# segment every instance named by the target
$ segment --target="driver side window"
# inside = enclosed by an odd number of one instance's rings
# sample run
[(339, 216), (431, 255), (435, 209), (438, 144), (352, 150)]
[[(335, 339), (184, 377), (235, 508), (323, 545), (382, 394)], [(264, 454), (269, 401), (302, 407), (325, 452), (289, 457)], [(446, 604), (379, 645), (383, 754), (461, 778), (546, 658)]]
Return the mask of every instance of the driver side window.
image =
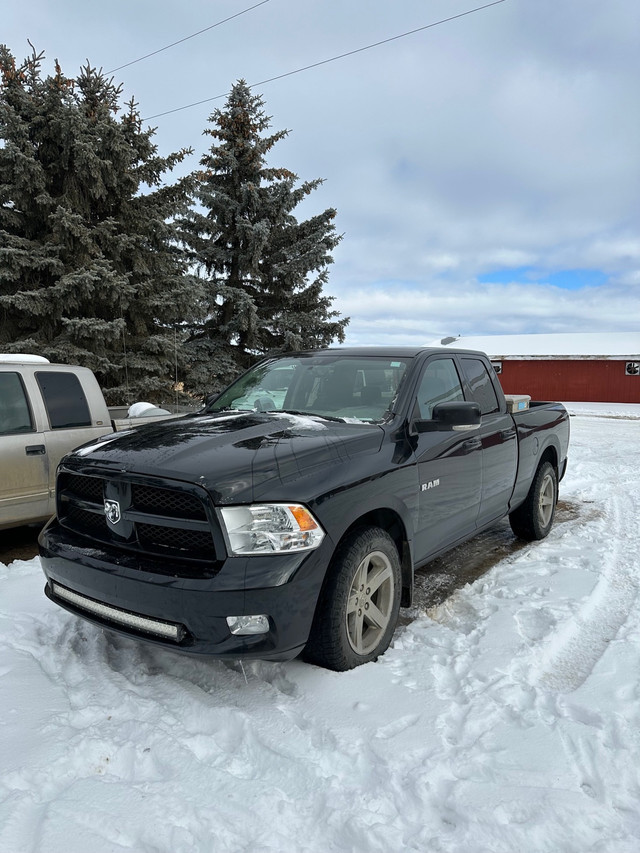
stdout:
[(453, 359), (444, 358), (431, 360), (424, 371), (417, 396), (418, 407), (421, 419), (431, 419), (434, 405), (441, 402), (464, 401), (464, 395)]

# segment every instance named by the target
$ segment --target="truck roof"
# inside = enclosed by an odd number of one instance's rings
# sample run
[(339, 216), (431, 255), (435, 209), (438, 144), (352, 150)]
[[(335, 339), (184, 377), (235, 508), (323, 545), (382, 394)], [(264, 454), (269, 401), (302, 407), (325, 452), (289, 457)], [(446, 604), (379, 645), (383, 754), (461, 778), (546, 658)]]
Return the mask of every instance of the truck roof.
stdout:
[(457, 349), (450, 346), (417, 346), (413, 347), (405, 346), (387, 346), (339, 347), (332, 347), (321, 349), (277, 354), (283, 356), (337, 354), (349, 356), (380, 357), (386, 357), (390, 358), (399, 357), (412, 358), (423, 353), (440, 352), (470, 352), (470, 349)]

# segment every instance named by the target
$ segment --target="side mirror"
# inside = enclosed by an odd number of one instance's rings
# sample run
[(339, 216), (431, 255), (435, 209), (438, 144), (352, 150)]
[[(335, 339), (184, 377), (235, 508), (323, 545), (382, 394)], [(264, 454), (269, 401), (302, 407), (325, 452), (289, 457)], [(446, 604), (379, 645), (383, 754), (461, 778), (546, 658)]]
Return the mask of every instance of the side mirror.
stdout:
[(481, 424), (481, 413), (479, 405), (475, 402), (459, 401), (437, 403), (432, 411), (432, 419), (428, 420), (419, 419), (412, 422), (412, 433), (422, 433), (434, 431), (466, 431), (478, 429)]

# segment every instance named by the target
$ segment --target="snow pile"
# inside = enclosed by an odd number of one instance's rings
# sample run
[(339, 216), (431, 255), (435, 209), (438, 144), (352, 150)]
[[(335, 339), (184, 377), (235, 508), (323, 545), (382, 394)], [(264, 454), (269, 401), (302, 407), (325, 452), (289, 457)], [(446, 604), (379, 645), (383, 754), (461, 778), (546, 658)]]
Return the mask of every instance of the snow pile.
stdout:
[(560, 493), (566, 512), (546, 541), (515, 550), (476, 582), (459, 588), (439, 606), (410, 612), (388, 653), (377, 663), (340, 675), (295, 662), (284, 664), (203, 662), (109, 635), (56, 608), (44, 598), (38, 559), (0, 567), (0, 757), (0, 853), (121, 853), (238, 853), (393, 853), (397, 851), (483, 853), (636, 853), (640, 848), (640, 622), (638, 571), (640, 454), (638, 420), (573, 417), (570, 468)]

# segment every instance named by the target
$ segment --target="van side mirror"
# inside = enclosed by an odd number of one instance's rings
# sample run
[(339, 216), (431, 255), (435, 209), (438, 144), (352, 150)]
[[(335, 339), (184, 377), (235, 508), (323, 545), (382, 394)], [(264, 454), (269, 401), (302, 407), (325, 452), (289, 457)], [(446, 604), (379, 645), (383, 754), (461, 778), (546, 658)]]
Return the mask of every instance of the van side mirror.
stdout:
[(422, 433), (434, 431), (466, 431), (478, 429), (481, 424), (481, 410), (477, 403), (464, 401), (441, 402), (434, 406), (431, 419), (416, 419), (411, 423), (411, 433)]

